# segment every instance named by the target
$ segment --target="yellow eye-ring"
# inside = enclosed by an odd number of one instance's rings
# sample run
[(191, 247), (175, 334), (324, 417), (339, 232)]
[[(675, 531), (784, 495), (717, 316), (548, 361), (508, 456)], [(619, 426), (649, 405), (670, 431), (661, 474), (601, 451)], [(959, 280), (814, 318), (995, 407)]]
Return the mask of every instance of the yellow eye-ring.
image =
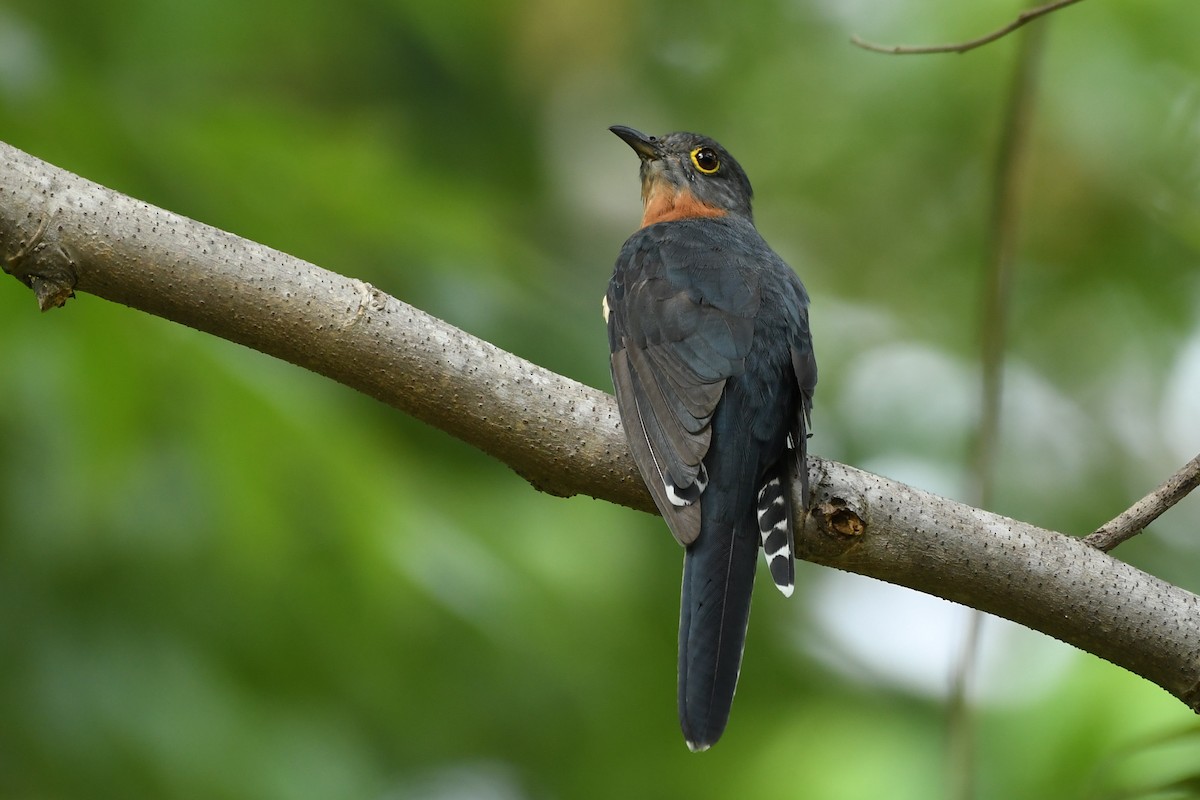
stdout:
[(705, 174), (712, 174), (718, 171), (720, 167), (720, 161), (715, 151), (709, 147), (699, 147), (691, 151), (690, 155), (692, 162), (699, 171)]

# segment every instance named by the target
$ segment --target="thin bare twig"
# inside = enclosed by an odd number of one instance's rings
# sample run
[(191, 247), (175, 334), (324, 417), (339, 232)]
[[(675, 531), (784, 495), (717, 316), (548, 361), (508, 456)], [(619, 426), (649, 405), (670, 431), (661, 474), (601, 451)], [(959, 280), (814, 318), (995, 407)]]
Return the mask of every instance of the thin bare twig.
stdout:
[(1200, 455), (1197, 455), (1162, 484), (1117, 517), (1084, 538), (1084, 542), (1106, 552), (1143, 531), (1147, 526), (1198, 486), (1200, 486)]
[(958, 43), (935, 45), (883, 45), (864, 40), (856, 35), (851, 35), (851, 43), (859, 47), (870, 51), (895, 55), (950, 53), (963, 53), (997, 40), (1020, 28), (1035, 19), (1073, 4), (1081, 0), (1056, 0), (1024, 11), (1013, 21), (1007, 25), (981, 37)]

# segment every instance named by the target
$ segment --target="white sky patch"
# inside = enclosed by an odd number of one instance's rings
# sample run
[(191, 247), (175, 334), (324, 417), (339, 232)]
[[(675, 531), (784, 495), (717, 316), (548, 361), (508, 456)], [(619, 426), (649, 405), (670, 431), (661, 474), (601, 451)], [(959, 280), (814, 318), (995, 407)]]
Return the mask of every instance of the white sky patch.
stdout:
[(962, 469), (942, 459), (927, 459), (905, 453), (889, 452), (874, 455), (864, 462), (855, 466), (870, 472), (946, 497), (959, 498), (964, 490), (964, 474)]
[(1200, 450), (1200, 330), (1196, 330), (1180, 349), (1179, 354), (1167, 380), (1161, 419), (1161, 434), (1165, 447), (1181, 465), (1194, 457)]
[(1100, 407), (1105, 418), (1103, 423), (1122, 450), (1144, 464), (1155, 464), (1168, 459), (1163, 451), (1162, 422), (1160, 408), (1162, 401), (1163, 376), (1158, 367), (1147, 362), (1142, 352), (1127, 353), (1115, 363), (1112, 373), (1097, 377), (1097, 385), (1087, 390), (1089, 394), (1100, 394), (1101, 401)]
[(866, 434), (881, 440), (927, 441), (944, 439), (951, 432), (961, 432), (974, 423), (976, 399), (975, 378), (963, 364), (942, 351), (917, 342), (902, 341), (878, 346), (865, 351), (848, 365), (838, 405), (845, 417)]
[[(859, 303), (832, 295), (821, 295), (810, 309), (810, 318), (817, 347), (818, 358), (831, 358), (839, 362), (846, 361), (870, 347), (878, 346), (882, 342), (894, 340), (898, 335), (898, 324), (891, 310), (868, 304)], [(801, 263), (801, 258), (796, 258), (792, 263)]]
[[(888, 685), (923, 696), (945, 698), (948, 694), (967, 633), (971, 611), (963, 606), (881, 581), (834, 571), (823, 571), (809, 596), (819, 635), (803, 643), (804, 649), (833, 670), (865, 683)], [(979, 701), (996, 704), (1030, 702), (1051, 691), (1065, 676), (1075, 651), (1068, 646), (1008, 621), (988, 615), (984, 620), (977, 670), (970, 681), (971, 695)]]
[(1002, 411), (1002, 436), (1009, 456), (1022, 460), (1019, 467), (1023, 483), (1039, 486), (1061, 485), (1066, 477), (1082, 475), (1095, 456), (1095, 437), (1089, 434), (1089, 428), (1097, 423), (1089, 419), (1079, 406), (1039, 373), (1021, 362), (1011, 360), (1005, 371)]

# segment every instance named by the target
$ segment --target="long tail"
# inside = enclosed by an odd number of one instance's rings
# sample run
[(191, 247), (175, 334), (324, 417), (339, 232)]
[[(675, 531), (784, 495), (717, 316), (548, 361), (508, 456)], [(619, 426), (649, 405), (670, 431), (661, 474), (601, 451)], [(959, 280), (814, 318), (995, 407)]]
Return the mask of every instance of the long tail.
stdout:
[(719, 739), (727, 724), (740, 669), (748, 622), (759, 542), (759, 531), (751, 505), (743, 521), (721, 529), (705, 523), (697, 541), (687, 548), (684, 559), (679, 640), (679, 667), (678, 696), (680, 722), (688, 747), (694, 751), (705, 750)]

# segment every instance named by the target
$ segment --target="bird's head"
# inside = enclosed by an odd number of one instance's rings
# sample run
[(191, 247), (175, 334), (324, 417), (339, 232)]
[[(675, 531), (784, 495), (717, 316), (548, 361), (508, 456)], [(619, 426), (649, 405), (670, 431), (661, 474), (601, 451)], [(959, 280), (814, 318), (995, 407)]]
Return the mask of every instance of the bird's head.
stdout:
[(687, 132), (674, 132), (661, 137), (650, 136), (628, 127), (618, 125), (609, 128), (637, 153), (641, 161), (642, 196), (645, 209), (643, 225), (685, 218), (737, 215), (751, 220), (752, 189), (746, 174), (734, 158), (717, 142), (707, 137)]

